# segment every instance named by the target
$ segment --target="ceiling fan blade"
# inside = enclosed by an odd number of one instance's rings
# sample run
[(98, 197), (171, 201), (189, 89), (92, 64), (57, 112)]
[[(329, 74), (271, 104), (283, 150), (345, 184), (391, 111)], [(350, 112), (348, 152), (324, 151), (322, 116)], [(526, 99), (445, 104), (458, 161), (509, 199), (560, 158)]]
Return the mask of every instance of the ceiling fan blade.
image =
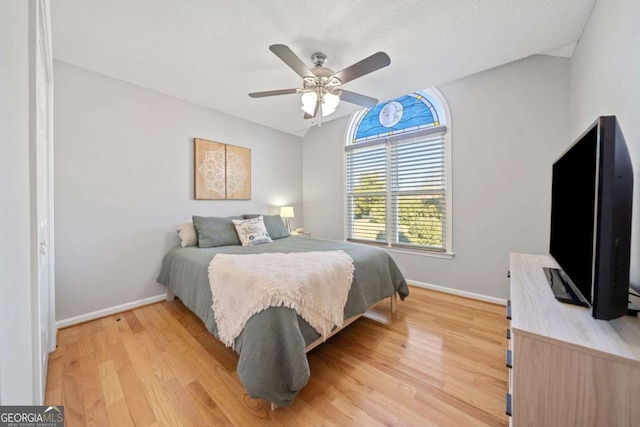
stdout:
[(277, 90), (267, 91), (261, 92), (249, 93), (249, 96), (253, 98), (258, 98), (272, 96), (291, 94), (295, 94), (298, 93), (298, 89), (280, 89), (282, 90)]
[(390, 64), (390, 58), (385, 52), (378, 52), (340, 71), (334, 74), (333, 77), (339, 79), (343, 84), (347, 82), (382, 68)]
[(378, 101), (377, 99), (360, 94), (354, 92), (348, 91), (341, 89), (341, 94), (340, 96), (341, 100), (351, 103), (363, 106), (369, 108), (377, 105)]
[(308, 67), (304, 63), (288, 46), (280, 44), (270, 45), (269, 49), (302, 78), (309, 77), (314, 77), (314, 75)]

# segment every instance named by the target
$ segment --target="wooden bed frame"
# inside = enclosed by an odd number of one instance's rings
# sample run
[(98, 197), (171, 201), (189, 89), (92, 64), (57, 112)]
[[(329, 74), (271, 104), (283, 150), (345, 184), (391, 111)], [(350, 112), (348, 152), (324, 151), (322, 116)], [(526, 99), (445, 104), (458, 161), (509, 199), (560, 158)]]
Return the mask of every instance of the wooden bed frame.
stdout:
[[(347, 319), (343, 323), (342, 327), (334, 329), (325, 339), (321, 337), (316, 340), (308, 345), (305, 349), (305, 353), (307, 353), (331, 337), (336, 334), (362, 316), (374, 306), (379, 303), (375, 303), (374, 305), (365, 311), (365, 313), (358, 314)], [(395, 313), (397, 309), (397, 301), (398, 295), (395, 291), (390, 298), (390, 307), (391, 313)], [(175, 294), (167, 288), (166, 301), (173, 301), (175, 298)], [(276, 410), (279, 406), (270, 401), (271, 405), (271, 410)]]
[[(324, 339), (321, 337), (316, 340), (308, 345), (305, 349), (305, 353), (307, 353), (349, 325), (359, 318), (372, 308), (372, 306), (363, 313), (356, 315), (344, 320), (342, 327), (334, 330)], [(396, 291), (390, 298), (390, 307), (391, 313), (395, 313), (397, 309), (397, 300), (398, 296)], [(167, 288), (166, 301), (173, 301), (175, 298), (175, 294)], [(375, 303), (374, 307), (377, 303)]]
[[(321, 337), (316, 340), (308, 345), (305, 349), (305, 353), (307, 353), (316, 347), (320, 344), (339, 332), (346, 327), (365, 314), (370, 309), (377, 304), (377, 303), (365, 311), (365, 313), (358, 314), (347, 319), (343, 323), (342, 327), (334, 330), (324, 339)], [(397, 309), (397, 293), (395, 292), (390, 298), (389, 296), (391, 313), (395, 313)]]

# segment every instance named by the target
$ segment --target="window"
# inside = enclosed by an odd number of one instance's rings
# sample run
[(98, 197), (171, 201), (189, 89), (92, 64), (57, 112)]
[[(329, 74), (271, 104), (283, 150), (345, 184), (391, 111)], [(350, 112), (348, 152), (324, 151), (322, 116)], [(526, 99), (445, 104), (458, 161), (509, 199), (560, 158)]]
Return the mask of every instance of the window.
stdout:
[(354, 117), (345, 152), (346, 159), (347, 240), (439, 252), (451, 252), (450, 207), (451, 194), (449, 186), (450, 167), (449, 162), (449, 136), (446, 125), (445, 105), (439, 92), (427, 90), (410, 94), (375, 106)]

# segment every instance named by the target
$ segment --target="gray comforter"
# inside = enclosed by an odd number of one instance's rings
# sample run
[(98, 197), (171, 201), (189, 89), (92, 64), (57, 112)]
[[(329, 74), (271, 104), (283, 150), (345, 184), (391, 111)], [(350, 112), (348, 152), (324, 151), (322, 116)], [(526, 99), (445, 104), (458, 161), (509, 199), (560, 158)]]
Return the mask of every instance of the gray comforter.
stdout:
[[(208, 278), (208, 264), (217, 253), (239, 254), (280, 252), (284, 253), (316, 251), (343, 250), (353, 259), (355, 269), (353, 281), (344, 311), (344, 319), (363, 313), (375, 303), (397, 292), (402, 300), (409, 294), (406, 282), (392, 258), (382, 249), (364, 245), (294, 236), (290, 236), (270, 243), (251, 247), (229, 246), (210, 248), (174, 248), (164, 257), (160, 273), (157, 281), (166, 286), (191, 310), (204, 322), (209, 331), (217, 337), (217, 332), (212, 307), (212, 296)], [(235, 347), (239, 355), (238, 376), (251, 397), (265, 399), (284, 407), (290, 406), (299, 390), (307, 383), (310, 372), (305, 350), (307, 345), (319, 338), (319, 334), (292, 309), (283, 307), (272, 307), (251, 317), (240, 336), (236, 338)]]

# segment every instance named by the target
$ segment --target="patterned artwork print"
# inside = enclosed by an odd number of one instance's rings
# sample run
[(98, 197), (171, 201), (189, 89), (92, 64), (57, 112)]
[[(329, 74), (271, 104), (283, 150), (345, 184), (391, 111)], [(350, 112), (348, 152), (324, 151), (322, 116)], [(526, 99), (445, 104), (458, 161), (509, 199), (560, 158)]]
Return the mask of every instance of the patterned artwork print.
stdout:
[(195, 198), (199, 200), (222, 200), (226, 199), (247, 200), (251, 199), (251, 149), (200, 139), (194, 138), (195, 164), (194, 182), (195, 186)]
[(205, 185), (206, 189), (212, 191), (218, 195), (221, 199), (225, 199), (225, 147), (214, 149), (205, 152), (205, 159), (200, 165), (199, 170), (205, 181)]
[(379, 138), (413, 131), (425, 128), (443, 125), (444, 115), (440, 103), (426, 91), (419, 91), (400, 97), (388, 102), (381, 103), (365, 111), (355, 129), (355, 134), (352, 139), (352, 143), (356, 143)]
[(251, 197), (251, 151), (246, 148), (230, 145), (226, 145), (226, 199), (241, 200), (249, 200)]
[(227, 154), (227, 195), (230, 196), (236, 193), (241, 192), (244, 190), (245, 183), (248, 176), (248, 172), (242, 156), (230, 151)]

